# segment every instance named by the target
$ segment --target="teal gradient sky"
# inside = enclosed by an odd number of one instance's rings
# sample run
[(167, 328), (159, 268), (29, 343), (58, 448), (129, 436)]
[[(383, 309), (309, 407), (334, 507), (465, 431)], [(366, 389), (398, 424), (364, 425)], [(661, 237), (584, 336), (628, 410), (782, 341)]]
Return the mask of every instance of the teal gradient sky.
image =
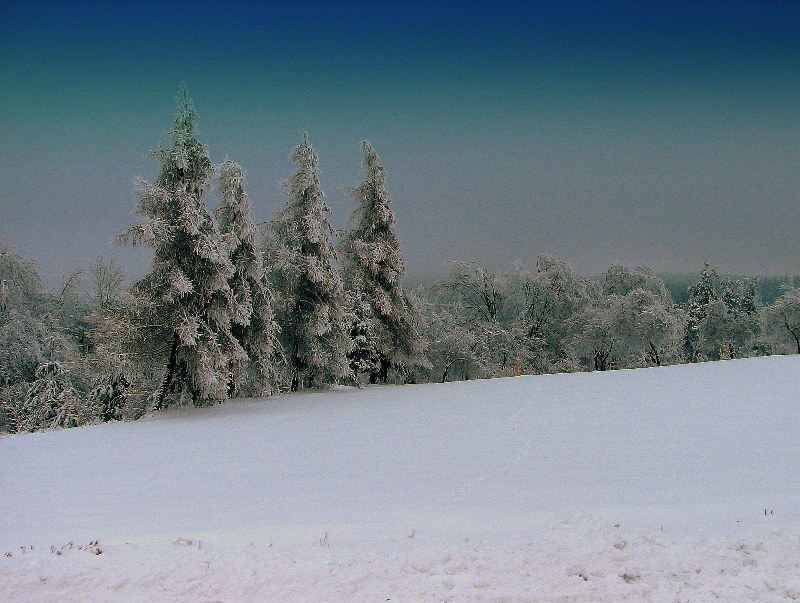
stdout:
[(200, 136), (215, 162), (229, 157), (244, 166), (257, 219), (264, 220), (284, 201), (279, 184), (292, 173), (287, 154), (305, 129), (320, 157), (321, 179), (337, 227), (343, 227), (353, 207), (346, 191), (360, 181), (360, 140), (371, 140), (385, 166), (409, 273), (413, 278), (441, 272), (445, 260), (474, 259), (494, 268), (549, 251), (584, 273), (601, 272), (611, 264), (648, 265), (660, 271), (692, 271), (707, 261), (726, 271), (769, 274), (800, 273), (800, 2), (474, 2), (392, 3), (370, 2), (62, 2), (5, 2), (0, 9), (0, 234), (25, 255), (39, 260), (46, 278), (89, 263), (98, 255), (119, 257), (133, 276), (147, 269), (148, 253), (111, 247), (111, 241), (132, 219), (134, 177), (153, 178), (157, 165), (144, 154), (166, 142), (179, 85), (186, 82), (199, 114)]

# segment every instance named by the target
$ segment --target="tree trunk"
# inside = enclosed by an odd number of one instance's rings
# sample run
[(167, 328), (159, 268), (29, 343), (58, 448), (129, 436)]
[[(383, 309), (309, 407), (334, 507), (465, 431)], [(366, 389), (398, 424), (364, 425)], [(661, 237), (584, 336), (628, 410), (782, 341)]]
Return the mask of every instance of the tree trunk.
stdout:
[(156, 403), (153, 408), (153, 410), (162, 410), (167, 391), (173, 379), (177, 362), (177, 355), (179, 343), (179, 339), (177, 333), (174, 333), (173, 340), (169, 360), (162, 384), (159, 390)]
[(290, 388), (293, 393), (299, 390), (299, 366), (300, 362), (299, 353), (299, 344), (295, 333), (293, 337), (293, 345), (291, 361), (292, 365), (292, 379)]
[(792, 329), (788, 323), (788, 321), (784, 320), (784, 323), (787, 329), (795, 341), (797, 349), (797, 353), (800, 354), (800, 338), (795, 331), (800, 332), (800, 329)]
[(385, 384), (388, 382), (388, 378), (389, 370), (391, 366), (391, 362), (387, 358), (383, 357), (380, 360), (380, 378), (381, 382)]
[(660, 358), (658, 352), (656, 348), (653, 344), (652, 342), (648, 342), (652, 353), (652, 357), (656, 365), (656, 366), (660, 366)]
[(598, 350), (595, 350), (594, 359), (595, 369), (599, 371), (604, 371), (608, 370), (610, 364), (608, 361), (610, 357), (613, 350), (614, 341), (612, 341), (609, 348), (607, 352), (603, 353), (602, 349)]

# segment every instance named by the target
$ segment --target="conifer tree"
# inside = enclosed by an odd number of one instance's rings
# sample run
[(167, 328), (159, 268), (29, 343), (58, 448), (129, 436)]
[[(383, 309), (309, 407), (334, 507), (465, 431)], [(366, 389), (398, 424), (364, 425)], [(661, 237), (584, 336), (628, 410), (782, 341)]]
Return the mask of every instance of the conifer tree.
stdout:
[(232, 358), (242, 358), (245, 354), (231, 332), (230, 313), (234, 305), (229, 283), (234, 271), (228, 255), (228, 250), (211, 215), (204, 204), (204, 196), (209, 187), (213, 169), (205, 146), (196, 139), (195, 124), (197, 115), (185, 88), (181, 92), (173, 126), (168, 133), (173, 146), (152, 153), (160, 162), (160, 171), (154, 182), (138, 181), (140, 197), (135, 211), (144, 219), (141, 223), (131, 225), (121, 240), (150, 246), (154, 253), (151, 271), (132, 286), (134, 305), (131, 320), (131, 347), (145, 357), (158, 358), (164, 363), (163, 379), (152, 406), (156, 409), (163, 407), (169, 392), (180, 398), (186, 396), (196, 405), (206, 405), (227, 397), (229, 367)]
[(227, 160), (218, 167), (221, 202), (216, 212), (220, 232), (226, 241), (234, 271), (229, 283), (233, 296), (233, 304), (231, 316), (233, 334), (250, 358), (233, 362), (230, 395), (239, 393), (239, 383), (246, 377), (247, 365), (252, 363), (258, 374), (259, 392), (263, 395), (274, 393), (277, 388), (276, 368), (278, 347), (277, 335), (278, 330), (273, 311), (273, 297), (268, 283), (264, 265), (263, 253), (256, 245), (256, 228), (253, 221), (250, 201), (244, 188), (245, 180), (241, 167), (232, 161)]
[(761, 332), (760, 307), (756, 291), (756, 283), (754, 279), (722, 279), (720, 283), (721, 293), (718, 298), (707, 305), (704, 318), (698, 330), (698, 337), (695, 343), (695, 356), (707, 360), (745, 357), (759, 350), (761, 344), (757, 340)]
[(22, 411), (16, 418), (16, 431), (32, 431), (44, 428), (73, 427), (93, 422), (99, 418), (98, 409), (84, 400), (64, 366), (58, 361), (42, 363), (36, 370), (36, 380), (30, 385), (22, 402)]
[(424, 342), (417, 330), (417, 317), (402, 288), (401, 280), (405, 272), (399, 241), (395, 232), (396, 221), (385, 184), (385, 172), (376, 153), (368, 141), (362, 141), (364, 181), (350, 193), (358, 205), (350, 220), (350, 227), (342, 244), (345, 281), (348, 288), (362, 296), (360, 309), (370, 308), (376, 336), (361, 341), (361, 345), (370, 345), (373, 349), (356, 351), (351, 359), (360, 361), (367, 357), (377, 357), (377, 363), (369, 371), (370, 383), (386, 382), (391, 368), (409, 368), (426, 364), (424, 357)]
[(330, 211), (324, 201), (319, 182), (317, 157), (305, 133), (301, 144), (294, 148), (290, 158), (296, 166), (296, 171), (285, 185), (285, 193), (288, 199), (286, 208), (277, 214), (270, 225), (274, 234), (275, 280), (282, 297), (278, 323), (281, 328), (281, 339), (291, 374), (291, 390), (296, 391), (304, 387), (317, 387), (348, 377), (350, 373), (347, 357), (351, 347), (344, 292), (330, 240), (332, 229), (326, 216)]
[(376, 375), (380, 369), (379, 342), (374, 313), (363, 292), (348, 291), (350, 299), (348, 306), (349, 312), (348, 316), (350, 328), (350, 335), (353, 347), (348, 356), (349, 363), (356, 381), (361, 374)]
[(685, 346), (687, 359), (692, 362), (699, 360), (697, 347), (700, 330), (708, 312), (709, 306), (718, 298), (713, 281), (717, 278), (716, 271), (706, 263), (701, 272), (699, 281), (691, 285), (688, 290), (689, 294), (687, 318), (685, 328)]
[(386, 175), (377, 154), (367, 140), (361, 143), (364, 156), (364, 181), (350, 193), (358, 205), (350, 218), (349, 229), (342, 245), (345, 280), (347, 287), (362, 298), (360, 308), (371, 310), (376, 336), (361, 343), (372, 346), (369, 350), (356, 350), (353, 360), (372, 356), (377, 358), (377, 362), (369, 372), (370, 383), (386, 382), (391, 368), (409, 368), (427, 364), (423, 354), (424, 342), (417, 330), (418, 319), (403, 290), (401, 281), (406, 272), (395, 228), (395, 219), (386, 185)]

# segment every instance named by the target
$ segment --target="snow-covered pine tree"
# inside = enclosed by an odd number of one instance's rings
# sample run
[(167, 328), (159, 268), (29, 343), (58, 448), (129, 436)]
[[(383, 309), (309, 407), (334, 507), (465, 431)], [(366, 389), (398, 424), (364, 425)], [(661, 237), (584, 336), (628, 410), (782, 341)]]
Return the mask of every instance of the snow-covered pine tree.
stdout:
[(717, 277), (715, 270), (705, 263), (700, 275), (700, 280), (690, 286), (688, 290), (689, 294), (687, 318), (685, 325), (685, 347), (687, 360), (694, 362), (699, 360), (697, 345), (699, 337), (699, 332), (708, 312), (708, 308), (717, 298), (714, 281)]
[(348, 290), (350, 300), (348, 305), (349, 311), (348, 317), (350, 326), (350, 334), (353, 346), (348, 358), (350, 366), (357, 383), (361, 374), (373, 375), (379, 372), (381, 359), (377, 351), (379, 347), (378, 335), (375, 320), (375, 314), (364, 293), (356, 291)]
[(720, 283), (721, 293), (720, 297), (728, 312), (738, 317), (740, 315), (758, 315), (760, 305), (757, 292), (757, 280), (750, 278), (744, 278), (742, 279), (723, 279)]
[(385, 184), (385, 172), (376, 153), (368, 141), (362, 141), (364, 181), (350, 193), (358, 205), (351, 217), (347, 234), (341, 244), (345, 281), (347, 288), (362, 296), (361, 309), (369, 308), (373, 314), (371, 322), (375, 325), (375, 337), (359, 341), (374, 348), (369, 350), (356, 350), (351, 357), (353, 361), (369, 357), (377, 357), (378, 363), (369, 372), (370, 383), (387, 382), (390, 369), (410, 369), (427, 363), (424, 356), (424, 341), (417, 329), (418, 319), (402, 288), (401, 280), (405, 272), (400, 246), (395, 230), (396, 221)]
[(332, 232), (327, 216), (330, 210), (325, 203), (319, 182), (317, 157), (305, 133), (301, 144), (294, 148), (290, 158), (298, 168), (284, 187), (288, 201), (287, 206), (275, 216), (270, 225), (274, 236), (272, 243), (276, 262), (273, 272), (281, 297), (278, 321), (281, 328), (281, 340), (291, 373), (291, 388), (293, 392), (303, 387), (318, 387), (351, 376), (347, 356), (352, 347), (346, 312), (346, 300), (330, 239)]
[(278, 379), (276, 367), (279, 344), (277, 339), (278, 329), (273, 310), (273, 296), (268, 283), (264, 265), (263, 253), (256, 245), (256, 227), (253, 222), (251, 205), (246, 190), (243, 169), (233, 161), (226, 160), (218, 168), (219, 185), (221, 201), (216, 213), (219, 229), (227, 244), (234, 272), (229, 282), (233, 295), (233, 308), (231, 314), (232, 332), (247, 353), (249, 360), (233, 362), (230, 395), (238, 394), (242, 383), (247, 380), (248, 365), (252, 364), (257, 374), (257, 393), (268, 395), (276, 392)]
[(229, 283), (234, 271), (223, 239), (204, 202), (213, 170), (206, 148), (196, 139), (195, 124), (197, 115), (185, 87), (180, 94), (174, 125), (168, 133), (173, 146), (151, 153), (162, 162), (155, 182), (138, 181), (140, 197), (135, 210), (144, 220), (131, 226), (121, 237), (122, 241), (151, 246), (154, 252), (151, 271), (133, 285), (132, 347), (146, 356), (159, 358), (165, 364), (163, 380), (153, 403), (154, 409), (162, 408), (169, 392), (179, 399), (187, 395), (195, 405), (206, 405), (227, 398), (231, 359), (245, 357), (245, 353), (232, 334), (230, 313), (234, 305)]
[(706, 305), (704, 317), (697, 331), (698, 336), (695, 345), (695, 356), (708, 360), (745, 357), (760, 352), (761, 342), (757, 341), (761, 332), (760, 304), (756, 292), (756, 283), (754, 279), (722, 279), (720, 283), (721, 293), (718, 298)]
[(22, 413), (17, 418), (16, 431), (32, 431), (45, 428), (74, 427), (96, 421), (99, 417), (98, 409), (87, 403), (73, 383), (69, 373), (59, 361), (42, 363), (36, 370), (36, 380), (30, 385), (22, 402)]

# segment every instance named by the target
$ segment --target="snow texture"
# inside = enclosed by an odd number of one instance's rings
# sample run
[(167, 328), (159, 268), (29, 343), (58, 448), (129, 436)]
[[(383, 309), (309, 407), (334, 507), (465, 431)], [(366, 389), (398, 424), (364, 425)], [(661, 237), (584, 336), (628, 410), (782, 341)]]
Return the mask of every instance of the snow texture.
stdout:
[(140, 420), (0, 438), (0, 600), (7, 601), (711, 601), (800, 601), (800, 383), (800, 357), (792, 356), (598, 373), (536, 376), (444, 384), (339, 389), (165, 412)]

